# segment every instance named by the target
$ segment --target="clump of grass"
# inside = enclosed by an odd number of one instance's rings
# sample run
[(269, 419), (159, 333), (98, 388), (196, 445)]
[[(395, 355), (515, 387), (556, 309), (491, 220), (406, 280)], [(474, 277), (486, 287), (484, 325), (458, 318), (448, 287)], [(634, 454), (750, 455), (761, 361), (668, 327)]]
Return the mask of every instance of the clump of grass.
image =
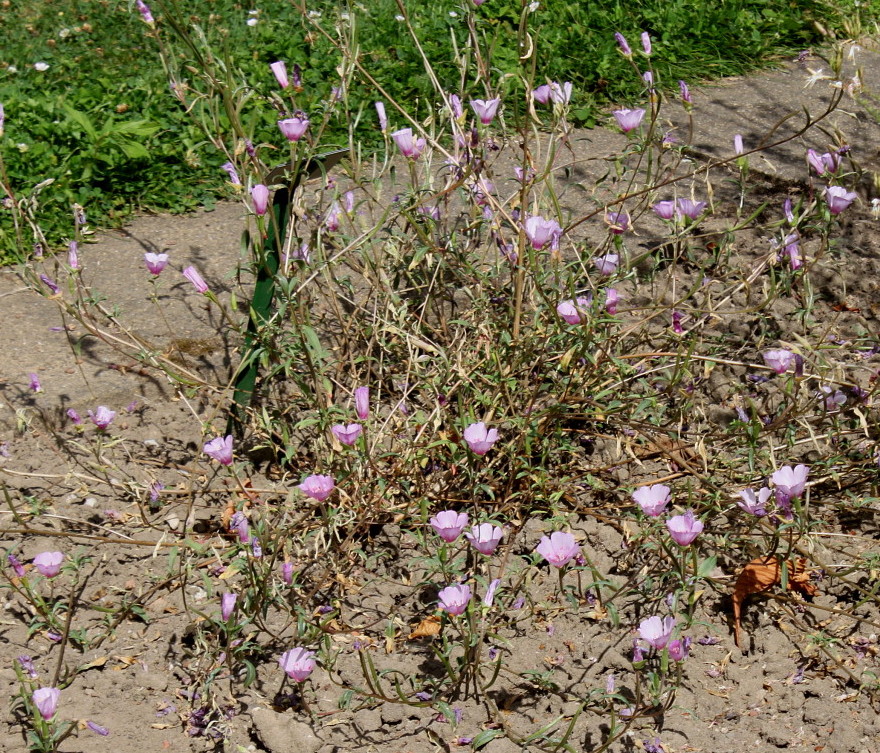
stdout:
[[(6, 159), (5, 190), (7, 201), (38, 200), (44, 237), (53, 249), (67, 242), (69, 204), (86, 205), (92, 226), (118, 225), (135, 209), (177, 212), (212, 206), (216, 198), (229, 196), (219, 165), (225, 161), (219, 151), (200, 148), (211, 136), (200, 129), (167, 94), (168, 78), (155, 56), (155, 43), (128, 2), (71, 2), (42, 5), (12, 0), (6, 11), (7, 44), (0, 65), (0, 98), (11, 121), (1, 141)], [(568, 117), (574, 125), (594, 125), (599, 108), (642, 95), (638, 80), (628, 76), (611, 38), (615, 29), (631, 35), (645, 29), (662, 42), (652, 63), (659, 79), (668, 83), (741, 73), (849, 29), (855, 17), (869, 23), (871, 10), (849, 0), (834, 5), (809, 0), (772, 7), (750, 0), (704, 5), (692, 2), (651, 2), (603, 7), (550, 0), (543, 4), (534, 30), (538, 53), (533, 58), (543, 77), (575, 83), (575, 100)], [(311, 28), (295, 3), (269, 0), (253, 12), (225, 0), (207, 3), (167, 4), (168, 17), (199, 25), (221, 64), (230, 63), (265, 97), (272, 91), (268, 63), (283, 59), (302, 66), (306, 85), (300, 99), (307, 110), (328, 97), (334, 75), (331, 44)], [(313, 17), (334, 22), (356, 17), (350, 41), (358, 46), (360, 60), (395, 100), (418, 103), (420, 118), (434, 97), (418, 51), (401, 37), (401, 14), (396, 2), (385, 0), (367, 5), (318, 2), (308, 8)], [(419, 2), (406, 4), (409, 21), (423, 38), (423, 51), (434, 63), (436, 76), (450, 86), (459, 79), (469, 35), (466, 7)], [(512, 0), (482, 5), (480, 34), (509, 95), (522, 94), (516, 73), (519, 50), (515, 48), (520, 9)], [(378, 146), (367, 116), (376, 94), (372, 87), (356, 79), (347, 95), (358, 139), (370, 150)], [(16, 260), (22, 241), (6, 211), (0, 215), (0, 259)], [(260, 109), (250, 109), (244, 125), (254, 144), (269, 140), (275, 124), (260, 118)], [(326, 124), (329, 141), (346, 142), (348, 123), (334, 119)], [(37, 192), (35, 187), (47, 178), (54, 181)]]

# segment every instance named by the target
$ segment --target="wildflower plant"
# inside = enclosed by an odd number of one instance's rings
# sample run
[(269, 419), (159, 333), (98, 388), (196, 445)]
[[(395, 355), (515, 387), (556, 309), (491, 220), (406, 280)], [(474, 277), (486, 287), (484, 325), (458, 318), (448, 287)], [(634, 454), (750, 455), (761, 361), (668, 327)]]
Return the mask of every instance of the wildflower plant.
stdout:
[[(673, 708), (693, 643), (693, 627), (714, 614), (700, 609), (755, 552), (777, 558), (794, 583), (798, 558), (817, 557), (813, 539), (837, 503), (817, 500), (846, 465), (855, 489), (876, 484), (876, 417), (848, 402), (857, 386), (862, 407), (873, 399), (873, 382), (842, 374), (810, 325), (811, 273), (834, 254), (832, 238), (854, 202), (841, 161), (815, 154), (803, 166), (831, 184), (773, 210), (751, 198), (749, 161), (761, 148), (738, 142), (729, 155), (694, 168), (684, 145), (662, 131), (667, 107), (679, 107), (693, 130), (700, 103), (683, 81), (678, 104), (660, 97), (662, 42), (645, 33), (634, 51), (620, 31), (615, 44), (643, 87), (643, 97), (610, 113), (621, 145), (573, 206), (561, 185), (572, 134), (569, 118), (581, 92), (539, 70), (537, 49), (546, 20), (528, 3), (518, 12), (518, 76), (509, 82), (496, 74), (483, 3), (464, 4), (457, 76), (439, 76), (403, 3), (399, 33), (423, 63), (435, 97), (428, 108), (392, 99), (357, 51), (357, 21), (339, 15), (331, 22), (297, 3), (312, 34), (335, 51), (335, 77), (324, 97), (294, 60), (274, 61), (253, 81), (170, 5), (137, 9), (159, 48), (177, 98), (206, 134), (246, 215), (244, 289), (229, 297), (200, 266), (152, 252), (137, 260), (159, 306), (158, 286), (174, 264), (182, 287), (242, 344), (223, 390), (195, 367), (144, 340), (91, 291), (87, 253), (65, 266), (33, 257), (22, 273), (32, 288), (84, 328), (167, 381), (186, 405), (198, 394), (205, 409), (191, 456), (134, 467), (122, 410), (103, 406), (60, 426), (42, 413), (52, 434), (84, 468), (78, 476), (130, 501), (135, 544), (168, 552), (168, 574), (107, 620), (101, 642), (159, 592), (179, 589), (188, 624), (178, 650), (190, 708), (184, 715), (188, 735), (226, 736), (243, 686), (280, 686), (275, 705), (320, 719), (331, 683), (345, 711), (394, 703), (464, 725), (459, 704), (478, 700), (487, 710), (471, 743), (477, 750), (497, 736), (549, 750), (576, 750), (575, 735), (600, 735), (606, 748), (633, 726)], [(84, 560), (60, 546), (28, 560), (9, 550), (4, 587), (32, 606), (34, 627), (82, 649), (73, 622), (81, 581), (63, 601), (56, 596), (68, 567), (79, 576)], [(619, 679), (579, 666), (583, 682), (562, 678), (573, 659), (558, 652), (536, 667), (515, 648), (522, 635), (539, 633), (558, 645), (557, 625), (584, 624), (585, 639), (633, 646)], [(522, 684), (570, 710), (522, 735), (509, 724), (493, 690)], [(371, 119), (381, 151), (368, 160), (351, 130), (345, 144), (328, 140), (330, 126)], [(29, 685), (23, 699), (39, 740), (54, 740), (47, 693)], [(781, 347), (773, 306), (800, 305), (797, 353)], [(717, 322), (737, 323), (747, 311), (754, 319), (732, 357)], [(844, 571), (838, 576), (871, 604), (878, 598)], [(752, 256), (741, 249), (772, 235), (777, 245)], [(404, 673), (392, 661), (404, 655), (425, 669)], [(798, 459), (821, 440), (828, 443), (809, 466)], [(257, 123), (270, 125), (273, 141), (256, 139)], [(27, 532), (22, 504), (9, 505)]]

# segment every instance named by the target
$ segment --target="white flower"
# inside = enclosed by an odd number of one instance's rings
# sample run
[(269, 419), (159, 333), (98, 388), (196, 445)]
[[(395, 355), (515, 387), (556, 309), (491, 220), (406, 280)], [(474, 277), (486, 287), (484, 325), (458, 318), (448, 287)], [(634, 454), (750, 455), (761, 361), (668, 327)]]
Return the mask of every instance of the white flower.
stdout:
[(826, 80), (830, 78), (829, 76), (825, 75), (823, 68), (816, 70), (808, 68), (810, 74), (803, 88), (810, 88), (815, 85), (816, 82), (820, 80)]
[(249, 27), (253, 27), (257, 25), (259, 21), (258, 18), (252, 17), (246, 21), (246, 23)]
[(405, 17), (402, 15), (399, 14), (395, 16), (395, 20), (397, 20), (398, 22), (402, 22), (405, 21)]
[(452, 18), (456, 18), (458, 17), (458, 13), (455, 11), (451, 11), (450, 10), (449, 15)]
[(535, 13), (533, 12), (537, 11), (540, 6), (540, 2), (533, 2), (529, 5), (528, 9), (530, 13)]
[(46, 62), (40, 61), (33, 65), (34, 69), (40, 72), (44, 72), (44, 71), (48, 70), (49, 66)]
[(13, 65), (11, 65), (6, 68), (7, 73), (13, 73), (13, 74), (18, 72), (18, 69)]

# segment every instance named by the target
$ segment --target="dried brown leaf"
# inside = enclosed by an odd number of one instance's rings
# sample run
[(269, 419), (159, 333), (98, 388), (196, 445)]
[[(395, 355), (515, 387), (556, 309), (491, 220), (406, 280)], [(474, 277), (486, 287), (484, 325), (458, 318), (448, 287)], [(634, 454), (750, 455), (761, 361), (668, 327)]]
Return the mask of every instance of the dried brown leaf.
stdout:
[(431, 638), (439, 634), (441, 629), (441, 621), (439, 617), (435, 615), (431, 615), (420, 622), (406, 639), (410, 640), (414, 640), (422, 638)]
[[(747, 563), (738, 577), (736, 582), (732, 599), (733, 605), (735, 645), (740, 646), (741, 616), (743, 603), (751, 595), (767, 591), (781, 582), (781, 570), (779, 558), (772, 556), (757, 558)], [(806, 563), (803, 558), (796, 561), (787, 561), (787, 576), (788, 588), (808, 596), (814, 596), (818, 589), (810, 580), (810, 575), (806, 568)]]

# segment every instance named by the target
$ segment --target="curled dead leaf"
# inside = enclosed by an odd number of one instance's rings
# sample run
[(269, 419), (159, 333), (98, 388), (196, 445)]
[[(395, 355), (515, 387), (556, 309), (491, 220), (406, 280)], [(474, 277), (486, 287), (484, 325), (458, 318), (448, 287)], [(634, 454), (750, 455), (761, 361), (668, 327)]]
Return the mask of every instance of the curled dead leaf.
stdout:
[[(734, 635), (736, 645), (740, 646), (742, 604), (749, 596), (767, 591), (777, 584), (781, 583), (782, 576), (779, 558), (774, 556), (756, 558), (746, 564), (736, 581), (733, 595)], [(786, 563), (788, 589), (810, 597), (817, 593), (817, 586), (810, 581), (810, 574), (802, 557), (796, 561), (790, 560)]]
[(432, 638), (440, 633), (441, 625), (441, 621), (439, 617), (435, 615), (431, 615), (420, 622), (409, 635), (407, 640), (414, 640), (422, 638)]

